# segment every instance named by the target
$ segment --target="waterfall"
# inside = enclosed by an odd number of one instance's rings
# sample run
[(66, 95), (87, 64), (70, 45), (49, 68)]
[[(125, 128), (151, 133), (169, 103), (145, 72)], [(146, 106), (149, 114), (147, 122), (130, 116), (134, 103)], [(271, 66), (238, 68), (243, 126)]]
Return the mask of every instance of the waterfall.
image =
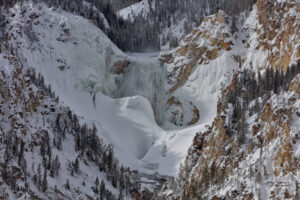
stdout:
[(166, 104), (166, 92), (164, 88), (164, 80), (162, 74), (162, 72), (158, 73), (159, 72), (155, 72), (150, 75), (150, 79), (152, 84), (152, 89), (151, 98), (149, 99), (152, 105), (157, 123), (160, 125), (162, 124), (164, 120), (164, 116)]
[(118, 96), (119, 98), (131, 96), (138, 96), (136, 95), (142, 96), (148, 99), (152, 106), (157, 123), (160, 125), (163, 123), (166, 104), (166, 100), (165, 81), (164, 74), (162, 68), (157, 60), (153, 61), (153, 57), (151, 61), (136, 61), (131, 63), (126, 72), (120, 80), (118, 80), (119, 87)]

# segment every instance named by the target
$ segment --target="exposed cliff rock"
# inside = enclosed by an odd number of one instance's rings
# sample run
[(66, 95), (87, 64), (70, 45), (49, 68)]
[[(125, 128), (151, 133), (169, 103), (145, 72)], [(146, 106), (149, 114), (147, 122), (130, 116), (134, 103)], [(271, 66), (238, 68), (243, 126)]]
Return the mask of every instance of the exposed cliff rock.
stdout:
[[(257, 114), (247, 116), (247, 128), (245, 138), (242, 142), (239, 138), (238, 132), (233, 134), (228, 125), (228, 120), (231, 120), (231, 111), (226, 109), (224, 97), (219, 104), (219, 112), (212, 125), (205, 133), (197, 133), (191, 146), (184, 164), (181, 168), (178, 179), (169, 181), (162, 190), (161, 195), (161, 199), (274, 199), (297, 199), (299, 194), (299, 181), (300, 161), (299, 157), (300, 131), (299, 121), (300, 117), (300, 107), (299, 94), (293, 90), (293, 86), (299, 78), (297, 75), (290, 84), (290, 90), (271, 97)], [(233, 84), (228, 87), (236, 87), (233, 80)]]
[[(232, 28), (232, 22), (229, 16), (220, 10), (217, 14), (205, 17), (199, 28), (193, 30), (192, 32), (182, 39), (179, 46), (171, 51), (165, 52), (160, 55), (160, 60), (167, 73), (169, 88), (170, 102), (173, 98), (180, 99), (181, 105), (177, 104), (170, 104), (167, 113), (174, 114), (181, 118), (179, 123), (171, 117), (169, 121), (177, 125), (185, 126), (197, 123), (201, 118), (197, 115), (206, 116), (203, 112), (209, 105), (200, 105), (199, 103), (204, 100), (207, 96), (213, 96), (212, 104), (218, 100), (215, 97), (219, 94), (219, 90), (227, 84), (233, 73), (233, 69), (237, 69), (241, 65), (244, 60), (245, 50), (247, 46), (246, 40), (243, 34), (235, 32)], [(191, 84), (194, 90), (198, 87), (199, 94), (192, 93), (182, 94), (190, 90)], [(195, 99), (195, 95), (198, 102), (192, 102), (187, 99)], [(190, 113), (194, 113), (194, 117), (187, 117)], [(212, 71), (210, 75), (204, 76), (210, 70)], [(181, 108), (186, 106), (186, 110)]]
[[(231, 70), (236, 70), (240, 67), (263, 70), (270, 66), (276, 69), (286, 71), (288, 66), (295, 62), (300, 58), (299, 5), (296, 0), (286, 1), (273, 0), (269, 1), (265, 0), (258, 0), (252, 11), (245, 21), (241, 25), (241, 20), (236, 22), (232, 18), (221, 11), (214, 15), (205, 17), (198, 29), (194, 29), (190, 34), (183, 38), (178, 47), (173, 50), (162, 53), (160, 57), (161, 62), (166, 69), (168, 77), (169, 89), (170, 96), (179, 97), (183, 92), (185, 96), (197, 97), (198, 101), (202, 101), (201, 96), (205, 94), (205, 90), (221, 90), (231, 82), (225, 79), (227, 73), (230, 80), (233, 74)], [(215, 86), (211, 87), (208, 83), (203, 89), (200, 82), (198, 88), (202, 93), (197, 94), (186, 92), (195, 84), (195, 80), (205, 75), (207, 68), (212, 69), (216, 62), (218, 63), (217, 70), (223, 70), (223, 74), (217, 78), (221, 82), (214, 81)], [(193, 102), (199, 111), (201, 116), (206, 116), (205, 112), (197, 102)], [(226, 70), (227, 65), (232, 67)], [(184, 111), (183, 116), (188, 115)], [(246, 16), (241, 15), (241, 18)], [(214, 79), (207, 77), (208, 79)]]
[[(132, 171), (119, 165), (113, 154), (112, 146), (104, 144), (96, 127), (92, 124), (88, 125), (71, 110), (60, 102), (58, 98), (48, 85), (44, 84), (44, 79), (41, 74), (37, 75), (33, 69), (24, 69), (17, 56), (4, 51), (0, 56), (0, 172), (0, 199), (36, 199), (40, 200), (53, 199), (95, 199), (99, 198), (116, 199), (120, 196), (131, 199), (131, 193), (140, 194)], [(131, 187), (128, 191), (122, 190), (127, 186)]]
[(122, 73), (124, 73), (124, 70), (130, 65), (130, 61), (126, 60), (125, 61), (121, 61), (117, 62), (113, 65), (112, 72), (119, 75)]
[(290, 64), (292, 62), (300, 58), (300, 20), (299, 22), (300, 15), (300, 11), (299, 2), (296, 0), (283, 1), (275, 0), (268, 1), (266, 0), (257, 0), (257, 14), (259, 23), (256, 29), (258, 43), (257, 43), (255, 48), (263, 50), (266, 55), (265, 60), (259, 68), (264, 68), (268, 66), (273, 66), (274, 68), (281, 69), (285, 71)]
[(298, 95), (298, 101), (300, 98), (300, 76), (298, 75), (291, 83), (289, 89), (291, 91), (295, 91)]
[[(172, 97), (168, 99), (167, 103), (169, 107), (169, 110), (172, 114), (171, 122), (174, 124), (178, 126), (188, 125), (192, 125), (198, 122), (200, 118), (200, 114), (199, 111), (195, 105), (191, 102), (184, 102), (184, 100), (183, 99), (183, 104), (179, 99), (172, 96)], [(185, 114), (187, 113), (191, 113), (189, 115)]]
[(171, 95), (176, 89), (184, 84), (187, 80), (192, 72), (194, 68), (200, 64), (208, 65), (212, 61), (219, 57), (222, 51), (228, 51), (232, 50), (233, 41), (232, 34), (230, 27), (230, 22), (227, 15), (224, 12), (220, 11), (215, 15), (209, 16), (204, 19), (201, 25), (198, 29), (195, 29), (181, 41), (179, 47), (171, 51), (161, 55), (161, 62), (168, 64), (174, 64), (174, 66), (168, 67), (169, 74), (168, 75), (169, 81), (172, 86), (169, 91)]
[[(284, 87), (277, 91), (261, 95), (251, 100), (248, 107), (244, 99), (250, 92), (250, 83), (241, 92), (237, 89), (243, 78), (246, 83), (247, 80), (244, 75), (237, 72), (227, 83), (229, 87), (223, 88), (217, 107), (217, 114), (211, 126), (205, 131), (196, 135), (177, 179), (172, 179), (165, 184), (160, 194), (161, 199), (260, 199), (298, 199), (300, 194), (299, 187), (299, 149), (300, 118), (299, 83), (299, 75), (292, 80), (286, 75), (289, 85)], [(245, 22), (243, 28), (230, 46), (233, 50), (223, 48), (223, 50), (231, 52), (235, 49), (235, 44), (239, 37), (244, 47), (242, 51), (234, 55), (235, 61), (240, 63), (243, 67), (255, 72), (271, 66), (275, 69), (285, 71), (289, 74), (288, 67), (299, 60), (299, 5), (296, 1), (258, 0), (253, 11)], [(169, 54), (165, 58), (167, 66), (181, 59), (189, 65), (193, 59), (189, 54), (185, 54), (186, 48), (179, 48), (181, 51), (171, 54), (180, 56), (172, 58)], [(238, 101), (243, 108), (242, 115), (234, 111)], [(170, 92), (175, 94), (182, 86), (186, 89), (189, 87), (174, 84), (175, 90)], [(199, 54), (203, 54), (207, 49), (211, 49), (209, 45), (204, 44)], [(238, 94), (239, 100), (234, 103), (225, 103), (232, 101), (232, 95)], [(267, 87), (268, 83), (262, 83), (253, 88)], [(219, 58), (221, 53), (211, 57), (212, 61)], [(246, 115), (244, 120), (236, 117)], [(193, 73), (188, 73), (187, 82)], [(171, 77), (180, 77), (180, 75), (175, 76), (171, 73)], [(275, 83), (270, 84), (272, 89)]]

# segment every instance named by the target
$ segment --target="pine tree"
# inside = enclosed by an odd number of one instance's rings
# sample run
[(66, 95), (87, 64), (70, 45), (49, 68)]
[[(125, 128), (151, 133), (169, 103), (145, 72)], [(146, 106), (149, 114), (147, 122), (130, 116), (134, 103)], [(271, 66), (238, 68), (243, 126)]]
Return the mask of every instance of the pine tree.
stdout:
[(59, 174), (60, 164), (58, 156), (56, 155), (55, 159), (53, 160), (52, 165), (50, 171), (50, 175), (51, 177), (58, 176)]
[(69, 179), (67, 179), (65, 186), (66, 189), (69, 190), (70, 190), (70, 188)]
[[(14, 141), (12, 148), (12, 154), (15, 156), (17, 156), (18, 152), (19, 141), (17, 137)], [(20, 157), (20, 152), (19, 155)]]
[(275, 73), (275, 75), (273, 83), (273, 91), (276, 95), (278, 93), (280, 84), (280, 74), (278, 70), (276, 70)]
[(20, 148), (20, 150), (18, 158), (18, 163), (21, 167), (21, 162), (24, 158), (24, 145), (25, 145), (24, 141), (21, 141)]
[(46, 191), (48, 186), (47, 177), (47, 170), (45, 167), (43, 180), (42, 183), (42, 191), (45, 192)]
[(233, 110), (232, 119), (232, 123), (235, 123), (233, 124), (237, 123), (238, 120), (240, 115), (241, 111), (240, 103), (238, 99), (236, 99), (234, 104), (233, 105)]
[(261, 74), (261, 73), (258, 69), (257, 74), (258, 77), (257, 80), (258, 83), (256, 84), (260, 87), (257, 87), (258, 91), (258, 96), (262, 96), (263, 94), (263, 82)]
[(259, 98), (255, 99), (254, 110), (255, 113), (258, 113), (260, 110), (260, 104), (258, 99)]
[(237, 31), (236, 18), (236, 17), (234, 14), (232, 18), (231, 29), (233, 33)]
[(118, 193), (120, 194), (119, 195), (118, 200), (123, 200), (123, 195), (122, 191)]
[(102, 179), (100, 186), (100, 194), (104, 197), (105, 192), (106, 188), (104, 183)]
[(296, 66), (297, 64), (296, 69), (296, 73), (299, 74), (300, 72), (300, 61), (299, 59), (297, 63)]
[(38, 165), (38, 169), (37, 172), (38, 170), (37, 180), (38, 188), (40, 188), (42, 180), (41, 175), (41, 164)]
[(296, 189), (295, 195), (295, 199), (299, 199), (300, 197), (300, 191), (299, 182), (297, 181), (295, 181), (295, 191)]
[(74, 166), (75, 173), (78, 173), (79, 171), (79, 166), (80, 168), (79, 163), (79, 162), (78, 158), (76, 158)]
[(279, 84), (281, 88), (284, 84), (284, 74), (283, 70), (280, 70), (279, 83)]
[(60, 175), (59, 174), (60, 164), (58, 156), (57, 155), (54, 161), (55, 177), (56, 176)]
[(290, 72), (290, 68), (288, 67), (286, 72), (285, 73), (284, 83), (285, 87), (284, 87), (286, 91), (288, 90), (288, 86), (290, 81), (291, 73)]
[(44, 140), (43, 140), (40, 147), (40, 153), (42, 157), (45, 157), (45, 144)]
[(259, 171), (256, 177), (256, 180), (254, 180), (258, 183), (261, 183), (262, 179), (260, 171)]
[(99, 181), (98, 176), (95, 181), (95, 184), (98, 188), (99, 184)]
[(250, 84), (249, 88), (250, 92), (249, 90), (250, 95), (250, 99), (251, 101), (257, 97), (257, 92), (255, 91), (257, 91), (256, 87), (257, 89), (256, 81), (253, 74), (252, 76), (251, 74), (250, 78), (250, 82), (249, 80)]
[(241, 112), (241, 114), (240, 121), (239, 121), (237, 126), (238, 136), (238, 140), (240, 144), (243, 144), (245, 141), (247, 130), (248, 125), (246, 121), (245, 112)]
[(295, 77), (296, 73), (296, 65), (293, 64), (290, 68), (291, 68), (290, 73), (291, 71), (291, 79), (290, 80), (294, 79), (292, 78)]

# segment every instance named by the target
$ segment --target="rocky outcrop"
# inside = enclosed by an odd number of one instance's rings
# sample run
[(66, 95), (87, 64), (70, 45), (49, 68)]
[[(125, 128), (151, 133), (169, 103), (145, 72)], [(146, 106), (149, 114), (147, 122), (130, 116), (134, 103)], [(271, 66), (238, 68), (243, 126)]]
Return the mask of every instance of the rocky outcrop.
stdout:
[[(117, 189), (121, 182), (115, 178), (114, 184), (108, 176), (107, 168), (112, 173), (116, 172), (115, 177), (120, 177), (124, 187), (135, 184), (135, 177), (132, 171), (119, 165), (113, 154), (112, 148), (104, 144), (96, 127), (91, 128), (68, 107), (60, 103), (59, 99), (51, 89), (51, 87), (46, 85), (40, 73), (38, 77), (32, 68), (24, 68), (16, 55), (7, 54), (7, 49), (0, 57), (0, 171), (0, 200), (25, 198), (32, 199), (93, 199), (102, 198), (115, 199), (123, 193), (124, 189)], [(122, 198), (126, 199), (131, 198), (131, 192), (135, 190), (135, 194), (139, 194), (138, 186), (136, 185), (127, 191)], [(108, 154), (110, 158), (110, 167), (104, 163)], [(29, 171), (26, 166), (31, 166)], [(93, 141), (83, 143), (82, 141)]]
[[(169, 86), (169, 96), (179, 97), (178, 93), (182, 88), (186, 89), (191, 86), (194, 79), (199, 78), (199, 74), (195, 75), (199, 68), (203, 68), (202, 73), (205, 73), (204, 68), (211, 68), (212, 63), (217, 63), (221, 68), (230, 64), (234, 70), (240, 67), (252, 68), (255, 70), (263, 70), (270, 66), (281, 70), (286, 71), (288, 66), (300, 59), (300, 38), (299, 3), (295, 0), (288, 1), (276, 0), (258, 0), (253, 10), (243, 23), (237, 22), (237, 31), (235, 32), (233, 28), (234, 26), (232, 17), (228, 16), (224, 12), (220, 11), (216, 14), (204, 18), (199, 28), (193, 30), (190, 34), (183, 38), (178, 47), (170, 51), (161, 54), (160, 59), (163, 67), (166, 68)], [(201, 112), (200, 105), (195, 104)], [(227, 72), (230, 77), (232, 76), (232, 72)], [(216, 86), (217, 90), (224, 89)], [(230, 82), (225, 81), (224, 86)]]
[(267, 66), (272, 66), (278, 69), (281, 69), (285, 71), (292, 61), (300, 58), (300, 26), (299, 15), (300, 11), (299, 2), (296, 0), (283, 1), (275, 0), (258, 0), (257, 3), (258, 20), (260, 25), (257, 29), (258, 39), (259, 44), (257, 45), (256, 49), (263, 48), (267, 53), (267, 59), (264, 66), (259, 66), (263, 68)]
[(123, 71), (130, 65), (130, 61), (126, 60), (117, 62), (113, 65), (112, 72), (119, 75), (125, 72)]
[[(178, 47), (170, 51), (162, 53), (160, 57), (161, 64), (166, 72), (168, 80), (168, 91), (170, 101), (173, 98), (179, 99), (180, 104), (168, 103), (167, 115), (173, 115), (167, 118), (172, 123), (178, 126), (183, 126), (196, 124), (199, 120), (201, 116), (206, 115), (200, 109), (205, 106), (200, 104), (201, 100), (205, 101), (207, 96), (217, 96), (221, 88), (227, 85), (221, 82), (227, 81), (226, 75), (230, 77), (235, 69), (245, 60), (243, 53), (247, 46), (247, 42), (241, 42), (247, 38), (237, 36), (232, 29), (232, 22), (229, 16), (224, 11), (219, 11), (217, 14), (205, 17), (199, 27), (182, 39)], [(198, 84), (203, 84), (199, 90), (206, 90), (201, 94), (197, 94), (181, 95), (189, 88), (181, 89), (185, 87), (196, 87), (195, 82), (196, 79), (208, 79), (200, 83), (200, 80)], [(205, 77), (209, 70), (215, 71)], [(191, 101), (190, 98), (197, 99), (197, 101)], [(217, 98), (212, 102), (216, 103)], [(213, 79), (217, 79), (214, 84)], [(205, 88), (204, 84), (209, 84)], [(212, 106), (211, 104), (206, 106)]]
[[(300, 145), (300, 128), (299, 124), (300, 114), (300, 101), (296, 99), (297, 95), (293, 90), (294, 85), (300, 77), (298, 76), (290, 83), (290, 91), (285, 92), (271, 97), (263, 107), (260, 112), (248, 118), (248, 130), (245, 137), (247, 139), (241, 143), (235, 133), (233, 136), (227, 126), (229, 120), (231, 120), (230, 113), (224, 106), (225, 98), (221, 98), (219, 105), (220, 110), (211, 127), (205, 132), (201, 133), (197, 133), (189, 150), (184, 164), (181, 168), (177, 181), (170, 181), (166, 184), (161, 193), (162, 199), (181, 199), (185, 200), (194, 199), (274, 199), (297, 199), (299, 192), (299, 177), (297, 178), (300, 168), (300, 161), (299, 157)], [(229, 87), (235, 87), (234, 81)]]
[[(192, 125), (198, 122), (200, 118), (200, 112), (196, 106), (191, 102), (185, 102), (185, 100), (183, 99), (179, 99), (174, 96), (172, 96), (168, 99), (167, 103), (168, 107), (168, 111), (166, 112), (171, 112), (171, 118), (169, 121), (178, 126), (181, 126)], [(188, 113), (190, 114), (185, 114)]]
[(300, 75), (298, 75), (291, 83), (289, 89), (291, 91), (293, 91), (297, 93), (298, 95), (298, 100), (300, 100)]
[(189, 77), (195, 67), (200, 64), (209, 64), (211, 61), (216, 59), (222, 51), (229, 51), (233, 48), (230, 46), (234, 45), (231, 31), (229, 27), (229, 23), (227, 15), (224, 12), (220, 11), (215, 15), (209, 16), (204, 19), (201, 25), (198, 29), (195, 29), (181, 41), (179, 47), (169, 52), (161, 54), (160, 60), (164, 64), (174, 64), (168, 75), (169, 81), (172, 85), (172, 86), (169, 92), (171, 94), (179, 87), (183, 85)]

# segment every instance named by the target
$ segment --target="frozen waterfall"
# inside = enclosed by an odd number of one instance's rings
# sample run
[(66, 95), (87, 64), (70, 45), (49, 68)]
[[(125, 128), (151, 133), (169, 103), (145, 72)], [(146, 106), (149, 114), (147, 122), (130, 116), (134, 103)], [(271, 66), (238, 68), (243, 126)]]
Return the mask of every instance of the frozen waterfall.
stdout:
[(165, 81), (164, 74), (160, 65), (159, 61), (154, 57), (147, 57), (142, 55), (141, 57), (137, 57), (129, 66), (126, 72), (122, 78), (119, 83), (119, 89), (117, 93), (117, 97), (119, 98), (133, 96), (142, 96), (146, 98), (151, 102), (157, 123), (160, 125), (163, 123), (166, 103), (167, 97), (166, 98)]

